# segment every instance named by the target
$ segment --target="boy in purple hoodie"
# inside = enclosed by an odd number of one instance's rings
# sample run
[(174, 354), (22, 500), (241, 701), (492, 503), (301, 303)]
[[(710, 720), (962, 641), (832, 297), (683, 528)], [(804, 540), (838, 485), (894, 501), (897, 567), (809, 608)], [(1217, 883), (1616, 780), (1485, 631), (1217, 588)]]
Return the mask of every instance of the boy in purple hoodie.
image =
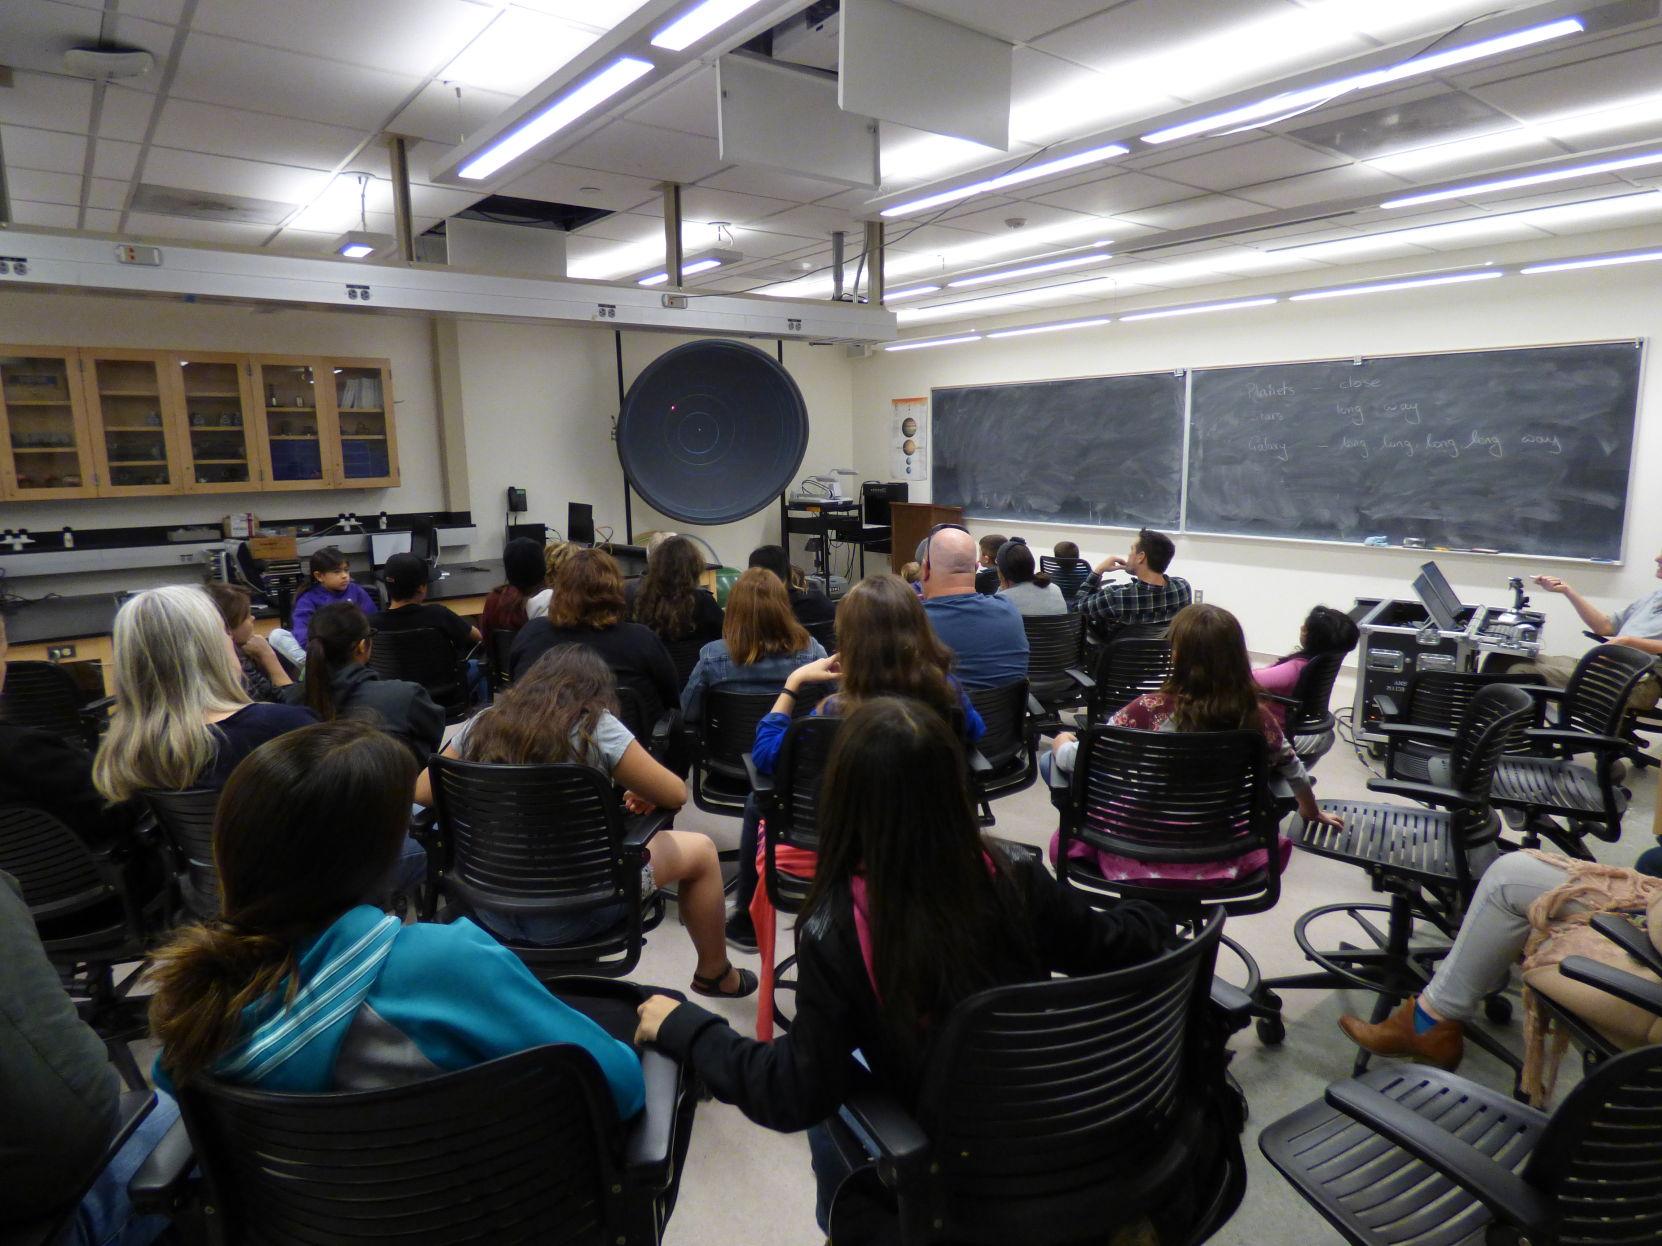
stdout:
[(376, 615), (378, 608), (373, 598), (361, 587), (352, 582), (349, 561), (337, 547), (327, 546), (311, 554), (310, 567), (313, 583), (294, 600), (290, 630), (302, 648), (307, 644), (309, 622), (315, 611), (327, 605), (347, 601), (359, 607), (367, 617)]

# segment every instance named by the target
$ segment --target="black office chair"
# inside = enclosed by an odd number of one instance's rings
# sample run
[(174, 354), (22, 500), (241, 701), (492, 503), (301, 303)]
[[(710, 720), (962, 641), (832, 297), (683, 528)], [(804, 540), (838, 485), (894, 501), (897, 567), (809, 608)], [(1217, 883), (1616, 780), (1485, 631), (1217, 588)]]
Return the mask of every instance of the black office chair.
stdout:
[(1158, 691), (1171, 678), (1172, 654), (1169, 640), (1148, 636), (1120, 637), (1099, 649), (1094, 669), (1084, 680), (1086, 703), (1086, 726), (1091, 727), (1109, 720), (1123, 707), (1144, 694)]
[(372, 639), (368, 665), (383, 679), (403, 680), (421, 685), (444, 712), (447, 724), (461, 722), (469, 715), (470, 701), (466, 661), (457, 654), (449, 639), (439, 630), (432, 628), (412, 628), (390, 631), (378, 631)]
[(89, 702), (71, 674), (54, 663), (37, 661), (11, 661), (6, 664), (4, 687), (0, 691), (0, 719), (17, 726), (45, 730), (89, 751), (95, 750), (113, 698), (102, 698)]
[(1041, 555), (1039, 559), (1040, 569), (1061, 592), (1071, 611), (1075, 608), (1080, 591), (1091, 573), (1090, 565), (1079, 559), (1069, 560), (1067, 565), (1052, 555)]
[(777, 692), (738, 692), (716, 685), (705, 693), (702, 719), (693, 732), (691, 788), (694, 805), (705, 812), (741, 817), (751, 788), (743, 757), (754, 745), (756, 727), (778, 698)]
[(512, 646), (519, 633), (517, 629), (493, 629), (487, 638), (486, 655), (487, 667), (491, 686), (494, 692), (504, 691), (512, 682), (510, 655)]
[(173, 861), (175, 882), (185, 909), (194, 918), (205, 921), (218, 917), (221, 905), (219, 881), (213, 855), (212, 835), (220, 789), (192, 789), (181, 791), (146, 791), (144, 797), (168, 845)]
[[(1490, 792), (1503, 752), (1520, 741), (1534, 711), (1530, 695), (1517, 686), (1498, 684), (1484, 688), (1471, 701), (1450, 749), (1445, 781), (1424, 783), (1371, 778), (1369, 790), (1407, 797), (1421, 803), (1415, 806), (1347, 800), (1323, 800), (1320, 807), (1344, 818), (1342, 828), (1300, 821), (1292, 835), (1297, 848), (1358, 866), (1367, 872), (1374, 888), (1390, 895), (1389, 905), (1349, 902), (1322, 905), (1305, 913), (1294, 924), (1295, 941), (1320, 971), (1266, 981), (1266, 989), (1361, 989), (1378, 995), (1371, 1021), (1382, 1022), (1398, 1002), (1421, 989), (1448, 948), (1446, 943), (1414, 946), (1415, 920), (1424, 920), (1452, 940), (1475, 888), (1469, 856), (1494, 849), (1499, 821), (1491, 807)], [(1312, 922), (1340, 913), (1364, 933), (1361, 945), (1318, 950), (1308, 932)], [(1510, 1052), (1475, 1026), (1467, 1029), (1467, 1038), (1516, 1070), (1519, 1063)], [(1509, 1003), (1497, 994), (1488, 1003), (1490, 1018), (1503, 1021), (1509, 1014)], [(1386, 734), (1409, 734), (1422, 729), (1405, 725), (1385, 725)], [(1387, 929), (1381, 932), (1366, 914), (1387, 914)], [(1365, 1051), (1357, 1059), (1358, 1073), (1367, 1065)]]
[(553, 947), (501, 939), (542, 981), (579, 972), (621, 978), (638, 964), (645, 934), (663, 918), (663, 903), (656, 894), (641, 894), (641, 869), (648, 840), (671, 819), (664, 812), (630, 819), (627, 826), (618, 794), (607, 778), (591, 767), (572, 763), (525, 765), (481, 764), (438, 755), (431, 764), (437, 826), (446, 858), (439, 864), (439, 888), (455, 915), (472, 915), (480, 910), (525, 917), (580, 917), (615, 908), (617, 923), (588, 938)]
[[(874, 1091), (857, 1092), (832, 1122), (838, 1144), (875, 1154), (877, 1175), (898, 1204), (898, 1240), (910, 1246), (937, 1243), (1044, 1246), (1110, 1239), (1114, 1230), (1186, 1205), (1189, 1223), (1183, 1236), (1163, 1240), (1202, 1243), (1226, 1222), (1240, 1204), (1245, 1188), (1240, 1105), (1225, 1086), (1225, 1055), (1207, 997), (1224, 915), (1215, 912), (1188, 941), (1150, 962), (1104, 974), (1049, 980), (984, 990), (957, 1005), (945, 1019), (931, 1049), (915, 1112)], [(831, 1243), (848, 1240), (838, 1232), (849, 1203), (840, 1193), (831, 1217)]]
[(1336, 739), (1335, 719), (1330, 709), (1332, 691), (1348, 651), (1321, 654), (1311, 659), (1300, 673), (1290, 698), (1271, 698), (1282, 703), (1286, 711), (1285, 733), (1293, 745), (1295, 753), (1309, 771), (1332, 749)]
[(681, 727), (679, 708), (664, 705), (652, 685), (619, 673), (617, 685), (619, 719), (654, 758), (675, 769), (672, 753), (680, 750), (675, 738)]
[(971, 775), (983, 827), (996, 824), (990, 801), (1020, 793), (1033, 785), (1038, 775), (1039, 722), (1045, 711), (1028, 693), (1028, 682), (1024, 679), (995, 687), (966, 690), (966, 694), (985, 724), (984, 733), (975, 745), (971, 760)]
[(179, 1088), (183, 1128), (171, 1131), (128, 1185), (137, 1211), (193, 1218), (207, 1227), (213, 1243), (418, 1242), (447, 1246), (467, 1242), (658, 1246), (673, 1209), (697, 1103), (697, 1083), (660, 1052), (644, 1050), (645, 1110), (630, 1122), (620, 1122), (608, 1087), (594, 1059), (576, 1046), (549, 1044), (413, 1083), (369, 1091), (281, 1094), (228, 1085), (207, 1076)]
[(665, 647), (669, 654), (676, 673), (678, 691), (684, 689), (692, 671), (697, 664), (701, 650), (706, 642), (693, 638), (665, 642)]
[(1083, 618), (1071, 612), (1059, 615), (1023, 616), (1022, 621), (1029, 647), (1028, 668), (1029, 692), (1045, 711), (1040, 732), (1050, 735), (1061, 728), (1060, 713), (1082, 704), (1084, 684), (1082, 675), (1084, 659)]
[[(1269, 1125), (1259, 1137), (1261, 1151), (1302, 1197), (1349, 1242), (1361, 1246), (1450, 1246), (1468, 1241), (1572, 1246), (1623, 1246), (1662, 1240), (1662, 1060), (1662, 1045), (1617, 1056), (1592, 1069), (1551, 1116), (1463, 1078), (1434, 1068), (1394, 1064), (1328, 1087), (1324, 1097)], [(1572, 957), (1563, 963), (1567, 975), (1575, 968)]]
[(431, 516), (418, 516), (411, 519), (410, 552), (424, 561), (428, 567), (430, 580), (436, 577), (440, 555), (440, 542), (436, 525)]
[[(17, 879), (50, 963), (59, 969), (83, 1019), (101, 1036), (127, 1087), (136, 1091), (147, 1086), (126, 1044), (149, 1034), (144, 1003), (129, 996), (141, 977), (150, 942), (164, 920), (165, 894), (145, 908), (129, 890), (122, 868), (111, 857), (93, 852), (70, 828), (48, 813), (25, 805), (0, 806), (0, 869)], [(135, 967), (118, 983), (115, 968), (126, 964)]]
[(105, 1147), (102, 1161), (74, 1197), (52, 1213), (26, 1222), (13, 1221), (0, 1227), (0, 1246), (55, 1246), (70, 1239), (70, 1231), (77, 1217), (79, 1205), (96, 1180), (156, 1105), (156, 1094), (147, 1088), (123, 1092), (118, 1098), (115, 1130)]
[[(1498, 684), (1522, 685), (1525, 677), (1506, 673), (1421, 670), (1413, 671), (1400, 698), (1387, 693), (1376, 694), (1372, 700), (1380, 715), (1380, 728), (1410, 726), (1422, 729), (1414, 732), (1386, 730), (1385, 777), (1420, 783), (1430, 782), (1432, 759), (1445, 755), (1473, 699), (1485, 688)], [(1508, 747), (1528, 752), (1529, 746), (1520, 738)]]
[[(1288, 802), (1271, 794), (1264, 737), (1257, 731), (1192, 732), (1148, 731), (1102, 724), (1083, 733), (1061, 816), (1056, 868), (1059, 881), (1101, 908), (1118, 898), (1138, 898), (1160, 905), (1178, 921), (1195, 924), (1216, 911), (1241, 916), (1270, 910), (1279, 899), (1282, 868), (1278, 829)], [(1235, 879), (1173, 884), (1154, 880), (1110, 880), (1090, 861), (1071, 857), (1073, 844), (1152, 865), (1238, 861), (1252, 852), (1263, 855), (1262, 866)], [(1261, 1042), (1278, 1044), (1285, 1036), (1280, 999), (1264, 988), (1258, 963), (1247, 950), (1225, 936), (1222, 940), (1246, 966), (1245, 986)]]
[(803, 625), (811, 637), (819, 642), (828, 655), (835, 654), (837, 650), (837, 643), (834, 619)]

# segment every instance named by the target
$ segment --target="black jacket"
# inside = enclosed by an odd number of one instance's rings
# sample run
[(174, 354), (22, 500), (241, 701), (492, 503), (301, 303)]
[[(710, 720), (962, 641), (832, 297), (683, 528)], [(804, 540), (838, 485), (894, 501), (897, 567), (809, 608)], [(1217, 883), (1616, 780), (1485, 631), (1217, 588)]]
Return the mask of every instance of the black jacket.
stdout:
[(790, 604), (798, 622), (805, 626), (834, 621), (837, 604), (822, 592), (815, 589), (801, 590), (792, 588), (789, 592)]
[(620, 684), (628, 683), (652, 693), (657, 699), (657, 708), (678, 707), (680, 689), (674, 666), (662, 641), (648, 627), (632, 622), (621, 622), (603, 630), (581, 629), (556, 629), (545, 616), (531, 620), (519, 633), (512, 646), (509, 660), (511, 676), (517, 681), (547, 651), (561, 644), (579, 644), (595, 649), (616, 675)]
[[(689, 1002), (676, 1007), (659, 1030), (658, 1044), (680, 1060), (690, 1060), (717, 1099), (734, 1104), (757, 1124), (786, 1132), (807, 1128), (832, 1114), (852, 1088), (854, 1050), (862, 1051), (878, 1084), (910, 1108), (914, 1105), (928, 1051), (913, 1056), (899, 1053), (888, 1034), (860, 952), (850, 899), (845, 892), (809, 920), (798, 936), (796, 1010), (789, 1034), (765, 1044), (738, 1035), (722, 1017)], [(1011, 938), (1008, 961), (992, 968), (1000, 982), (1036, 981), (1047, 969), (1075, 974), (1098, 973), (1150, 959), (1172, 943), (1172, 924), (1154, 905), (1126, 900), (1097, 915), (1079, 897), (1063, 888), (1038, 862), (1023, 857), (1012, 868), (1042, 965), (1034, 965), (1017, 950), (1022, 940)]]
[[(370, 722), (407, 745), (422, 765), (438, 750), (443, 736), (444, 713), (421, 685), (403, 680), (381, 680), (368, 666), (350, 663), (330, 672), (330, 685), (338, 718), (351, 718)], [(305, 681), (281, 690), (289, 703), (305, 705)], [(308, 671), (308, 680), (316, 673)]]
[(108, 807), (91, 784), (91, 756), (62, 737), (40, 729), (0, 722), (0, 804), (22, 804), (43, 810), (66, 824), (95, 849), (108, 849), (126, 838), (136, 820), (133, 806)]

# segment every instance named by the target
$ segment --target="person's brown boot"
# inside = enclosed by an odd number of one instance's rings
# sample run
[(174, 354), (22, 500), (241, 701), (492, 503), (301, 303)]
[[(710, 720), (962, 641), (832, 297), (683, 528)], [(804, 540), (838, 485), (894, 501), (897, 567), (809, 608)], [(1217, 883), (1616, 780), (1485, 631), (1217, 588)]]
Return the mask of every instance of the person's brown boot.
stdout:
[(1415, 997), (1409, 997), (1381, 1023), (1373, 1024), (1351, 1015), (1342, 1016), (1338, 1025), (1350, 1039), (1365, 1050), (1381, 1056), (1402, 1057), (1429, 1064), (1451, 1072), (1458, 1068), (1464, 1051), (1463, 1025), (1455, 1021), (1440, 1021), (1425, 1033), (1416, 1033), (1414, 1023)]

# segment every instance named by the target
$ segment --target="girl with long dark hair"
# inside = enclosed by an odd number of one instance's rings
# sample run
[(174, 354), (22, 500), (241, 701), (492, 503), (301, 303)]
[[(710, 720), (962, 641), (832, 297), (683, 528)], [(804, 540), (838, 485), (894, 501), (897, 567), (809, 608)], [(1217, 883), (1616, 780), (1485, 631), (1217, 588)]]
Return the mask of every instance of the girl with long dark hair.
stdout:
[(1018, 537), (1007, 540), (998, 550), (995, 561), (1000, 585), (997, 595), (1009, 600), (1024, 617), (1067, 614), (1067, 604), (1060, 589), (1051, 582), (1049, 576), (1037, 570), (1034, 556), (1024, 540)]
[[(1173, 928), (1155, 906), (1124, 901), (1097, 915), (1031, 859), (1012, 860), (982, 837), (972, 805), (964, 752), (956, 732), (935, 708), (917, 699), (862, 697), (839, 731), (824, 777), (819, 812), (820, 866), (798, 921), (796, 1013), (789, 1034), (768, 1044), (742, 1038), (714, 1013), (656, 995), (641, 1006), (637, 1042), (655, 1042), (692, 1066), (718, 1099), (736, 1105), (757, 1124), (787, 1132), (815, 1126), (832, 1114), (851, 1088), (855, 1051), (861, 1052), (878, 1084), (906, 1105), (914, 1105), (934, 1038), (954, 1004), (981, 989), (1063, 973), (1097, 973), (1149, 959), (1170, 944)], [(831, 1196), (842, 1175), (823, 1129), (811, 1131), (822, 1229)]]
[(723, 609), (699, 582), (705, 570), (705, 560), (694, 543), (686, 537), (672, 535), (650, 552), (647, 569), (633, 598), (633, 618), (658, 635), (665, 643), (691, 639), (707, 644), (721, 638), (723, 626)]
[[(1347, 613), (1324, 605), (1317, 605), (1310, 611), (1301, 627), (1298, 648), (1270, 665), (1252, 670), (1253, 679), (1263, 691), (1273, 696), (1292, 697), (1304, 670), (1314, 658), (1331, 653), (1348, 653), (1357, 646), (1360, 630)], [(1268, 707), (1279, 723), (1285, 728), (1285, 707), (1271, 701)]]

